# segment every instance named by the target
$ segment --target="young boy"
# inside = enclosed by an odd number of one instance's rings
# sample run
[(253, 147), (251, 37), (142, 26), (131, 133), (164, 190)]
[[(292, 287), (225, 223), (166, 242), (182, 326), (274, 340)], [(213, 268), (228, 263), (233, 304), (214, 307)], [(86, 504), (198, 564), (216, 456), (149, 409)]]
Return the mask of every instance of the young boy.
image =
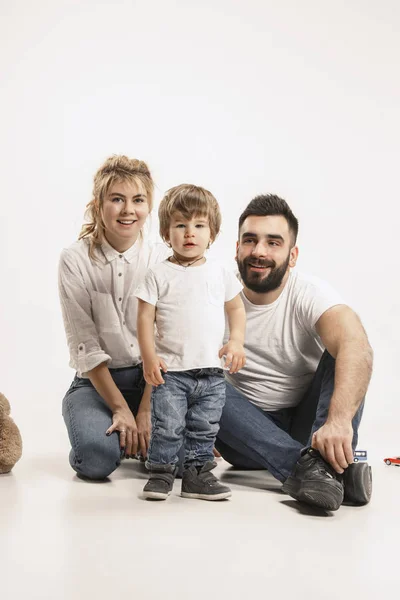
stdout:
[[(173, 251), (173, 256), (149, 269), (144, 280), (135, 293), (139, 300), (138, 317), (138, 337), (146, 382), (152, 386), (152, 434), (146, 464), (151, 476), (144, 489), (144, 497), (165, 500), (171, 492), (177, 470), (178, 454), (184, 443), (185, 447), (184, 470), (182, 480), (182, 497), (218, 500), (230, 497), (231, 491), (210, 472), (215, 466), (213, 448), (225, 399), (225, 381), (221, 364), (222, 357), (226, 356), (225, 367), (234, 374), (245, 365), (244, 341), (245, 327), (245, 310), (239, 294), (242, 286), (235, 275), (216, 262), (206, 260), (204, 254), (219, 233), (221, 216), (217, 201), (209, 191), (197, 186), (184, 184), (169, 190), (159, 206), (160, 235)], [(225, 310), (229, 321), (230, 338), (222, 348), (225, 323)], [(156, 325), (156, 337), (154, 333), (154, 321)]]

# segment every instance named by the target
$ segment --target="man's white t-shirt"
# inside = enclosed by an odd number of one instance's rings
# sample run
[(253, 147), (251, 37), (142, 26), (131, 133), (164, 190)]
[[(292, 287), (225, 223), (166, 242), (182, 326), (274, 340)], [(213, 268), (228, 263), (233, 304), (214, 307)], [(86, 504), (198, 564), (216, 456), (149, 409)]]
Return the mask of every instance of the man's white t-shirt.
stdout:
[[(315, 329), (316, 323), (324, 312), (335, 305), (343, 304), (341, 297), (330, 285), (320, 279), (292, 271), (280, 296), (270, 305), (256, 305), (250, 302), (242, 292), (241, 296), (245, 305), (247, 321), (245, 341), (246, 365), (236, 374), (225, 373), (227, 380), (254, 404), (266, 411), (274, 411), (282, 408), (296, 406), (301, 400), (311, 382), (324, 349), (322, 342)], [(225, 340), (228, 336), (229, 329), (226, 323)]]
[(216, 261), (208, 260), (200, 266), (187, 268), (165, 260), (147, 271), (144, 281), (135, 289), (135, 296), (149, 303), (156, 306), (156, 324), (155, 343), (157, 355), (164, 360), (169, 371), (180, 371), (198, 368), (216, 367), (221, 369), (223, 362), (217, 355), (223, 344), (225, 321), (224, 303), (231, 300), (241, 292), (242, 286), (235, 274)]

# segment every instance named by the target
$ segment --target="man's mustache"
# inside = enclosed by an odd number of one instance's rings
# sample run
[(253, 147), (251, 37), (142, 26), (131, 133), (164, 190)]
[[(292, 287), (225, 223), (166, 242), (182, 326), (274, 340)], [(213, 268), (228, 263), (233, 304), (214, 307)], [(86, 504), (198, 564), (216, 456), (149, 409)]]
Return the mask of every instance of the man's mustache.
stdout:
[(275, 262), (266, 261), (262, 262), (249, 259), (245, 259), (245, 262), (244, 260), (246, 266), (251, 266), (256, 267), (267, 268), (272, 267), (270, 268), (275, 268), (276, 265)]

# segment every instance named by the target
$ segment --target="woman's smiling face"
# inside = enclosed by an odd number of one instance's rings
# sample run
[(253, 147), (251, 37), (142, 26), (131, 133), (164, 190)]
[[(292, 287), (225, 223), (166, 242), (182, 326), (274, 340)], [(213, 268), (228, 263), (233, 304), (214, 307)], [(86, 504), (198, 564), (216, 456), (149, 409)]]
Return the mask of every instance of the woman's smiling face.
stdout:
[(115, 182), (110, 188), (104, 200), (102, 207), (102, 215), (105, 228), (105, 236), (108, 242), (118, 251), (123, 252), (130, 248), (136, 241), (149, 213), (149, 207), (146, 190), (140, 181), (135, 182), (131, 181)]

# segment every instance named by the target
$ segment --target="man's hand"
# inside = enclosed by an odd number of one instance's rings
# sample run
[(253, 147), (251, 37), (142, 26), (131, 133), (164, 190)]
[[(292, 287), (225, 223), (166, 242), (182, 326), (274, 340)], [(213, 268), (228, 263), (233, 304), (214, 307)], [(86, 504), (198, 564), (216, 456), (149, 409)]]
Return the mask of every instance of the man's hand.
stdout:
[(234, 340), (230, 340), (219, 350), (219, 355), (220, 359), (223, 355), (226, 355), (225, 367), (229, 367), (229, 372), (230, 374), (238, 372), (242, 368), (245, 366), (246, 360), (243, 344)]
[(342, 473), (353, 461), (353, 452), (352, 448), (353, 430), (351, 421), (341, 422), (331, 422), (328, 420), (322, 427), (313, 434), (311, 446), (316, 450), (318, 450), (322, 456), (338, 473)]
[(119, 409), (114, 412), (112, 417), (113, 421), (112, 425), (106, 432), (107, 435), (111, 435), (114, 431), (119, 431), (120, 437), (120, 441), (121, 453), (124, 453), (126, 457), (133, 456), (137, 453), (138, 447), (138, 433), (135, 419), (132, 413), (128, 407)]
[(149, 360), (143, 360), (143, 372), (146, 383), (156, 387), (165, 382), (161, 374), (161, 370), (167, 373), (167, 367), (164, 361), (158, 356), (153, 356), (155, 357)]
[(146, 458), (149, 446), (151, 433), (151, 411), (147, 409), (140, 409), (139, 409), (136, 419), (138, 434), (139, 449), (143, 457)]

